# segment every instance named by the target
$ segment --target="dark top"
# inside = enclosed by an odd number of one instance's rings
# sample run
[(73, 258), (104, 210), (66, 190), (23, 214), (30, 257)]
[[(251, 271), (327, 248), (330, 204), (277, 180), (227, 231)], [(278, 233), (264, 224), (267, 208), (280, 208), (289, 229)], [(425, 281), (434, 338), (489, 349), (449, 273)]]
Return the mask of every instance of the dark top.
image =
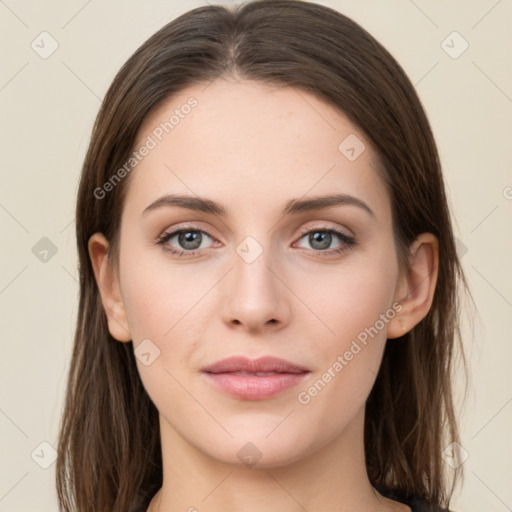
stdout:
[(409, 506), (412, 512), (452, 512), (448, 509), (445, 509), (435, 505), (430, 504), (430, 503), (423, 499), (419, 498), (411, 497), (413, 498), (403, 499), (390, 498)]

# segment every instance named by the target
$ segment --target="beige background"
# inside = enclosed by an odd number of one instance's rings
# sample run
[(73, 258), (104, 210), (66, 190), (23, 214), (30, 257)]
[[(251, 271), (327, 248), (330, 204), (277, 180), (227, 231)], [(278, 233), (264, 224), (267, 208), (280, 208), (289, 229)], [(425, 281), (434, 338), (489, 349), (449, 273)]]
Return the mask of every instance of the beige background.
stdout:
[[(206, 3), (202, 1), (70, 0), (66, 1), (0, 0), (1, 67), (0, 71), (1, 153), (0, 223), (2, 242), (0, 273), (1, 342), (0, 459), (0, 512), (57, 511), (53, 458), (77, 311), (76, 263), (73, 216), (78, 177), (93, 122), (104, 93), (120, 66), (147, 37), (180, 13)], [(334, 1), (320, 1), (352, 17), (382, 42), (399, 61), (415, 84), (429, 116), (439, 147), (456, 224), (462, 259), (479, 311), (474, 327), (465, 319), (466, 344), (472, 368), (469, 396), (461, 413), (463, 445), (470, 457), (464, 462), (467, 478), (452, 503), (453, 511), (482, 512), (512, 510), (512, 463), (510, 437), (512, 418), (511, 354), (512, 284), (511, 262), (512, 160), (512, 4), (511, 0), (453, 1), (402, 0), (384, 1)], [(50, 51), (53, 37), (59, 48), (44, 60), (39, 54)], [(470, 46), (456, 58), (451, 57), (462, 50), (465, 40)], [(452, 35), (442, 43), (455, 30), (464, 38)]]

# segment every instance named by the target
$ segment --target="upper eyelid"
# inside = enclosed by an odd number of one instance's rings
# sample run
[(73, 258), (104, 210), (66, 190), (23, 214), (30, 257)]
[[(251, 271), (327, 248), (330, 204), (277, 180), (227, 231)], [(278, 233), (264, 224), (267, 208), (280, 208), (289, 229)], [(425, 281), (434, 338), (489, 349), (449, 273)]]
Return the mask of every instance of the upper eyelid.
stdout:
[[(193, 231), (198, 231), (206, 234), (210, 236), (210, 237), (214, 237), (208, 230), (207, 228), (202, 228), (196, 225), (184, 225), (186, 226), (163, 230), (161, 237), (170, 234), (175, 234), (184, 231), (188, 230)], [(300, 228), (298, 233), (302, 235), (316, 229), (319, 230), (328, 230), (339, 231), (349, 236), (350, 236), (347, 229), (336, 227), (326, 224), (319, 224), (321, 225), (312, 226), (305, 228)]]

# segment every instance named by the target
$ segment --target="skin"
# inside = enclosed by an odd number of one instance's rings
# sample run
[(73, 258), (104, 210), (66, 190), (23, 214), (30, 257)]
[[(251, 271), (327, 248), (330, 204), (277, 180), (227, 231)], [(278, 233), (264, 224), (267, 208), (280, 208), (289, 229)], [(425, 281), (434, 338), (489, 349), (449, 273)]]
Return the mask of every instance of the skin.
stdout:
[[(432, 302), (438, 268), (438, 243), (434, 235), (424, 232), (410, 248), (411, 270), (399, 269), (393, 238), (390, 198), (379, 175), (377, 158), (367, 137), (340, 112), (306, 92), (249, 81), (220, 78), (207, 85), (193, 86), (168, 100), (149, 115), (140, 130), (136, 147), (192, 95), (199, 103), (132, 171), (122, 216), (118, 268), (106, 254), (110, 244), (100, 232), (90, 237), (89, 250), (112, 336), (121, 343), (133, 340), (134, 348), (148, 338), (161, 353), (148, 367), (136, 359), (142, 383), (159, 411), (164, 471), (163, 487), (152, 502), (149, 511), (262, 511), (407, 511), (411, 508), (381, 496), (371, 486), (365, 468), (363, 436), (365, 403), (374, 383), (386, 342), (395, 344), (427, 314)], [(199, 369), (234, 354), (254, 358), (270, 354), (307, 367), (311, 372), (303, 383), (269, 400), (248, 401), (234, 398), (213, 389)], [(307, 404), (299, 403), (297, 393), (308, 389), (350, 346), (357, 335), (372, 325), (399, 300), (402, 308), (344, 368)], [(374, 215), (355, 205), (338, 205), (327, 209), (284, 216), (280, 213), (286, 201), (334, 193), (349, 194), (367, 203)], [(221, 203), (229, 213), (226, 217), (164, 205), (143, 215), (146, 206), (169, 192), (205, 197)], [(160, 235), (183, 227), (206, 231), (196, 256), (176, 257), (155, 242)], [(315, 230), (334, 228), (355, 237), (357, 244), (327, 258), (324, 254), (345, 244), (335, 236), (324, 252), (300, 228)], [(367, 147), (355, 161), (349, 161), (337, 148), (348, 134), (355, 134)], [(244, 260), (235, 250), (248, 235), (254, 238), (264, 251), (251, 264)], [(250, 468), (236, 454), (247, 443), (254, 445), (262, 457)], [(166, 244), (183, 251), (188, 249), (175, 237)]]

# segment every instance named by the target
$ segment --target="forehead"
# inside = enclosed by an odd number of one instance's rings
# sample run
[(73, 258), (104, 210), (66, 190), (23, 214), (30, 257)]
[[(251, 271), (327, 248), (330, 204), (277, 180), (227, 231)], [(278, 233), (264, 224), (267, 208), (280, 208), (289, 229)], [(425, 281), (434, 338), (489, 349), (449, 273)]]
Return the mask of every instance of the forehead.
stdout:
[(208, 84), (195, 85), (184, 90), (164, 102), (148, 115), (140, 129), (134, 151), (145, 145), (152, 147), (133, 170), (126, 201), (135, 204), (139, 211), (162, 194), (177, 192), (213, 198), (234, 211), (241, 207), (278, 207), (291, 198), (326, 193), (345, 193), (354, 195), (382, 210), (383, 215), (389, 210), (384, 184), (377, 170), (379, 163), (368, 139), (343, 113), (307, 92), (293, 87), (272, 85), (247, 80), (237, 81), (218, 79)]

